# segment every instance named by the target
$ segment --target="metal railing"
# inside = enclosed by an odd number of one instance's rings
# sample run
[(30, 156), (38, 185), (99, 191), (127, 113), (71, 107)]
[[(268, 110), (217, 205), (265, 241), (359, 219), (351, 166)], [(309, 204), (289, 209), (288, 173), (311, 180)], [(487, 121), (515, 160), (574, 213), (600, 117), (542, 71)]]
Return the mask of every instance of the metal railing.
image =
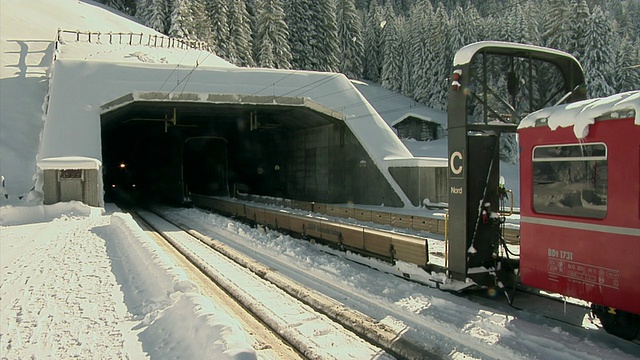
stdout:
[(65, 40), (70, 40), (63, 35), (68, 34), (73, 36), (73, 41), (100, 44), (106, 43), (111, 44), (121, 44), (135, 46), (142, 46), (168, 48), (205, 50), (212, 52), (211, 46), (203, 41), (171, 37), (155, 34), (149, 34), (129, 32), (110, 32), (106, 33), (87, 31), (58, 29), (56, 43), (64, 43)]

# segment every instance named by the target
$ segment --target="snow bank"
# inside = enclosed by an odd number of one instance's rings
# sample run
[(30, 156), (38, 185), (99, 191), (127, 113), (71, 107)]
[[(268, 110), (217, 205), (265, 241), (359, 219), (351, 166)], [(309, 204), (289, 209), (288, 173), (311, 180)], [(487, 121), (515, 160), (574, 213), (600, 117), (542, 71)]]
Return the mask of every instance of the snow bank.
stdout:
[(111, 235), (107, 242), (107, 248), (113, 261), (112, 266), (124, 293), (124, 300), (130, 312), (139, 319), (140, 339), (146, 352), (153, 358), (226, 359), (253, 359), (257, 357), (251, 345), (251, 340), (236, 320), (215, 307), (211, 301), (197, 292), (197, 286), (188, 279), (186, 275), (135, 222), (128, 214), (117, 213), (111, 216), (110, 231), (106, 233)]
[(31, 223), (48, 222), (59, 217), (63, 214), (67, 216), (87, 216), (93, 218), (101, 215), (104, 210), (100, 208), (90, 207), (80, 202), (72, 201), (73, 202), (59, 203), (51, 205), (27, 206), (13, 206), (9, 205), (0, 207), (0, 226), (22, 225)]

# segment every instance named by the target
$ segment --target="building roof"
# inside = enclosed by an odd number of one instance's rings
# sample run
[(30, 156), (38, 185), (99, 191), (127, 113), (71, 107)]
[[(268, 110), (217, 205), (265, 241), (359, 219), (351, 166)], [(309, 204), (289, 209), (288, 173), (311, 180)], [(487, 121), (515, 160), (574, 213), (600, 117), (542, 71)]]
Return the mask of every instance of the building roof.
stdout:
[(446, 111), (430, 108), (408, 97), (384, 88), (377, 84), (361, 81), (356, 81), (352, 80), (352, 82), (388, 125), (392, 127), (408, 117), (413, 117), (427, 121), (434, 122), (446, 128), (447, 122), (447, 116)]

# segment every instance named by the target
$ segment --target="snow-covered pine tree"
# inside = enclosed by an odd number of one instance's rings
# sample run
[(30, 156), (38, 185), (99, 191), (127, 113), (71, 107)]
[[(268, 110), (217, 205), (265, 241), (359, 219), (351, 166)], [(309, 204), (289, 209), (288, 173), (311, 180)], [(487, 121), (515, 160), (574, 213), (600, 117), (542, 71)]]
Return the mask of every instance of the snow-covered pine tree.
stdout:
[(381, 79), (381, 85), (386, 88), (395, 92), (399, 92), (402, 84), (402, 67), (404, 55), (402, 52), (402, 48), (400, 38), (400, 30), (403, 26), (401, 18), (393, 18), (388, 21), (384, 29), (383, 55), (383, 59)]
[(206, 0), (206, 9), (210, 20), (211, 36), (210, 43), (216, 55), (228, 61), (229, 56), (227, 47), (229, 43), (229, 27), (227, 22), (228, 12), (228, 7), (229, 5), (228, 0)]
[(515, 7), (509, 8), (504, 20), (498, 22), (500, 35), (499, 40), (511, 42), (526, 43), (530, 42), (529, 28), (528, 26), (527, 17), (524, 12), (524, 7), (519, 6)]
[(339, 50), (335, 9), (335, 4), (333, 0), (291, 0), (285, 8), (286, 17), (289, 28), (289, 36), (293, 67), (298, 69), (322, 71), (338, 71), (338, 65), (337, 54)]
[(289, 41), (292, 58), (291, 63), (293, 68), (307, 70), (315, 70), (316, 63), (312, 58), (314, 54), (313, 46), (317, 46), (317, 30), (315, 27), (315, 15), (311, 6), (314, 0), (291, 0), (286, 2), (285, 9), (286, 19), (289, 29)]
[(336, 16), (336, 7), (335, 0), (316, 0), (312, 2), (316, 10), (316, 15), (315, 19), (317, 23), (317, 42), (318, 46), (313, 46), (315, 58), (318, 63), (316, 69), (320, 71), (339, 72), (339, 65), (338, 54), (340, 50), (340, 45), (338, 37), (338, 30)]
[(289, 34), (288, 24), (285, 21), (285, 14), (282, 5), (281, 0), (257, 0), (255, 8), (256, 10), (256, 33), (254, 43), (257, 66), (262, 67), (284, 69), (290, 69), (292, 56), (290, 50), (288, 38)]
[(169, 29), (170, 7), (167, 0), (138, 0), (136, 7), (136, 12), (135, 16), (145, 25), (161, 33), (167, 34)]
[(412, 80), (413, 76), (413, 68), (412, 37), (413, 36), (410, 19), (407, 19), (402, 22), (402, 27), (400, 30), (400, 52), (403, 54), (401, 68), (401, 80), (400, 93), (411, 98), (413, 97), (413, 84)]
[(363, 74), (364, 78), (376, 82), (380, 81), (381, 65), (380, 55), (381, 47), (381, 38), (383, 23), (380, 13), (379, 8), (373, 1), (369, 7), (369, 9), (364, 21), (364, 45)]
[(586, 0), (573, 0), (571, 4), (572, 12), (571, 10), (572, 18), (569, 24), (571, 30), (572, 40), (570, 49), (570, 53), (579, 59), (584, 55), (585, 47), (585, 39), (587, 30), (586, 29), (588, 20), (590, 13)]
[(613, 71), (613, 81), (612, 85), (617, 93), (640, 89), (640, 56), (638, 56), (640, 52), (637, 47), (634, 47), (633, 43), (629, 37), (624, 37), (619, 40), (615, 58), (616, 59)]
[(410, 12), (408, 21), (409, 29), (410, 53), (406, 58), (411, 59), (411, 71), (410, 80), (411, 97), (420, 102), (425, 104), (428, 99), (428, 90), (430, 82), (429, 75), (429, 51), (430, 37), (433, 30), (430, 25), (431, 25), (434, 10), (430, 2), (424, 1), (415, 5)]
[(194, 21), (192, 17), (192, 7), (191, 0), (172, 0), (172, 12), (170, 16), (170, 20), (169, 35), (172, 37), (188, 39), (194, 39), (193, 23)]
[(354, 4), (354, 0), (337, 0), (337, 4), (336, 9), (337, 13), (338, 35), (340, 45), (340, 49), (338, 58), (339, 62), (339, 71), (343, 73), (349, 78), (358, 79), (362, 77), (363, 71), (363, 62), (364, 48), (362, 36), (362, 29), (361, 22)]
[(600, 97), (612, 95), (616, 92), (610, 84), (610, 80), (613, 75), (612, 62), (613, 64), (615, 54), (611, 48), (612, 34), (612, 29), (600, 6), (595, 6), (587, 21), (584, 43), (585, 49), (585, 55), (581, 61), (585, 72), (587, 87), (587, 92), (589, 97)]
[(381, 21), (380, 24), (379, 51), (378, 57), (379, 59), (380, 82), (382, 82), (383, 70), (384, 65), (385, 61), (386, 49), (386, 40), (388, 31), (387, 28), (394, 20), (396, 16), (393, 4), (393, 0), (385, 0), (384, 6), (380, 7), (379, 12)]
[(570, 18), (570, 9), (571, 11), (569, 0), (549, 0), (548, 3), (542, 3), (542, 6), (547, 6), (546, 17), (542, 27), (546, 30), (545, 31), (542, 36), (544, 43), (543, 45), (549, 47), (569, 52), (572, 51), (573, 34), (569, 26)]
[(231, 62), (239, 66), (248, 67), (255, 66), (252, 52), (251, 25), (250, 27), (251, 20), (247, 11), (244, 0), (232, 0), (229, 5), (228, 15), (229, 35), (228, 55)]
[(191, 10), (193, 21), (192, 27), (193, 27), (192, 33), (192, 37), (196, 40), (203, 41), (209, 45), (212, 37), (211, 25), (206, 8), (206, 3), (200, 0), (192, 0), (191, 6)]
[(429, 95), (427, 105), (436, 109), (446, 109), (448, 90), (449, 85), (447, 80), (451, 69), (453, 53), (448, 40), (450, 36), (449, 18), (442, 4), (436, 10), (435, 16), (432, 17), (430, 38), (429, 43), (430, 50), (428, 59), (430, 76), (428, 78), (430, 82)]

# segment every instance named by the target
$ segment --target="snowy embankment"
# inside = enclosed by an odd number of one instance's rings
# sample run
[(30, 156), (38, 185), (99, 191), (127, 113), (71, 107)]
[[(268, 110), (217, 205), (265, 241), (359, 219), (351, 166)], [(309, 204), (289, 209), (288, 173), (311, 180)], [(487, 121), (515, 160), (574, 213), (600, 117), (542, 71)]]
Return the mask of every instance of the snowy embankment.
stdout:
[(64, 203), (53, 206), (6, 207), (0, 208), (2, 283), (0, 287), (1, 306), (0, 345), (3, 358), (51, 357), (56, 358), (186, 358), (193, 359), (256, 358), (251, 339), (237, 321), (215, 307), (209, 299), (199, 294), (195, 285), (138, 226), (129, 215), (118, 213), (103, 216), (100, 210), (77, 203)]

